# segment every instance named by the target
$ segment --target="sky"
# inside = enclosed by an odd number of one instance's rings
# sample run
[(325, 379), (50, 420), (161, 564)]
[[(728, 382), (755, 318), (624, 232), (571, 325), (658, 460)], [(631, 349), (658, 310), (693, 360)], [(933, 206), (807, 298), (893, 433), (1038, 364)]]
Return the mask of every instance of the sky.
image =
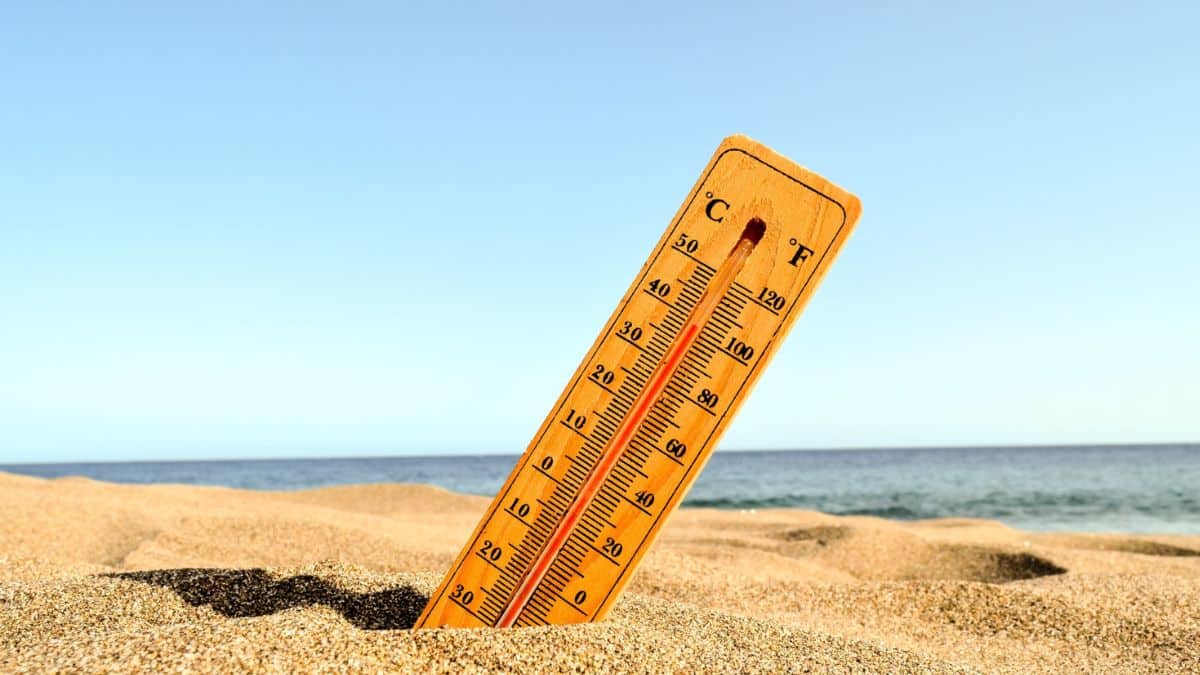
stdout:
[(384, 2), (25, 3), (7, 8), (0, 32), (0, 463), (26, 462), (520, 452), (527, 443), (723, 136), (743, 132), (859, 195), (865, 211), (857, 230), (724, 438), (722, 449), (1200, 441), (1200, 44), (1195, 3), (938, 3), (534, 4), (461, 7)]

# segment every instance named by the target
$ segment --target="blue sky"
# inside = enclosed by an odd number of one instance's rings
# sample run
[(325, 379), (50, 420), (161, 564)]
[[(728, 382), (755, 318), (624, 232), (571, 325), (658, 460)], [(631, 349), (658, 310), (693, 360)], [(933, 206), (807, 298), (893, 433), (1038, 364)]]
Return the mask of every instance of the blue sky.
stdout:
[[(865, 206), (858, 230), (723, 441), (731, 449), (1200, 440), (1200, 86), (1195, 4), (948, 3), (667, 5), (414, 8), (397, 3), (212, 3), (188, 9), (145, 3), (10, 7), (0, 32), (0, 462), (520, 451), (718, 143), (727, 134), (744, 132), (857, 193)], [(486, 349), (473, 341), (481, 330), (494, 338)]]

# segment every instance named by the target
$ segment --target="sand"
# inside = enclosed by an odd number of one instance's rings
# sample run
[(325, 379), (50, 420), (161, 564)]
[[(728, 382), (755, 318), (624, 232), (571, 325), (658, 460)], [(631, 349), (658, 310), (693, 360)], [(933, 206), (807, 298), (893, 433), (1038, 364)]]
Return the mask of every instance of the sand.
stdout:
[(119, 486), (78, 478), (43, 480), (0, 473), (0, 672), (297, 672), (631, 671), (636, 672), (1200, 672), (1200, 537), (1025, 533), (991, 521), (955, 519), (909, 523), (790, 510), (726, 511), (686, 508), (675, 515), (609, 620), (598, 624), (518, 630), (407, 630), (488, 501), (420, 485), (369, 485), (283, 493), (169, 485)]

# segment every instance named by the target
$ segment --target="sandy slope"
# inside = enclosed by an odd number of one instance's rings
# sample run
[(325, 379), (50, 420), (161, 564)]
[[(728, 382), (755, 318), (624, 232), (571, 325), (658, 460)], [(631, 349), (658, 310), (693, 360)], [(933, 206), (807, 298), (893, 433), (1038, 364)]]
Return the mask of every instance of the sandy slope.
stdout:
[(611, 619), (603, 624), (515, 631), (406, 631), (487, 502), (421, 485), (365, 485), (284, 494), (179, 486), (121, 486), (74, 478), (50, 481), (0, 474), (0, 672), (263, 669), (340, 671), (505, 669), (518, 671), (611, 669), (663, 671), (730, 670), (984, 672), (1083, 671), (1200, 672), (1200, 537), (1142, 537), (1023, 533), (993, 522), (956, 519), (908, 524), (786, 510), (743, 512), (686, 509), (675, 516)]

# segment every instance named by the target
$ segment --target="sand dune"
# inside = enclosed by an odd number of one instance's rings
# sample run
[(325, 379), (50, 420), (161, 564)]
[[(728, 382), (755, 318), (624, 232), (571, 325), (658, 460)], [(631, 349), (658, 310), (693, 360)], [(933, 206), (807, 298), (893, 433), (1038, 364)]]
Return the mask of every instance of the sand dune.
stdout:
[(908, 523), (789, 510), (744, 512), (686, 509), (675, 515), (610, 619), (602, 624), (522, 630), (407, 630), (488, 501), (427, 486), (369, 485), (283, 493), (180, 486), (124, 486), (75, 478), (48, 481), (0, 473), (0, 672), (213, 670), (326, 671), (573, 671), (603, 669), (631, 671), (1004, 672), (1200, 672), (1200, 538), (1026, 533), (989, 521), (954, 519)]

